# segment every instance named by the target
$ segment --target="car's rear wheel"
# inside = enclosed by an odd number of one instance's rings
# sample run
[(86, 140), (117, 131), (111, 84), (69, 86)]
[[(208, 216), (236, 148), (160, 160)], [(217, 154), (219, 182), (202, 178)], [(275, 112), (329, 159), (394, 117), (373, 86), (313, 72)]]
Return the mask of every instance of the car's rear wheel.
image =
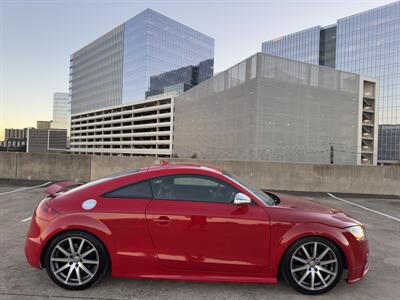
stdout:
[(282, 265), (282, 272), (288, 283), (298, 291), (302, 293), (315, 295), (325, 293), (334, 287), (340, 279), (343, 271), (343, 258), (338, 248), (331, 242), (323, 238), (317, 237), (307, 237), (296, 242), (289, 248), (284, 257)]
[(50, 278), (58, 285), (66, 289), (75, 290), (85, 289), (101, 280), (104, 276), (107, 270), (109, 262), (107, 253), (102, 243), (95, 237), (86, 232), (67, 232), (58, 236), (52, 241), (47, 249), (45, 261), (46, 265), (46, 270)]

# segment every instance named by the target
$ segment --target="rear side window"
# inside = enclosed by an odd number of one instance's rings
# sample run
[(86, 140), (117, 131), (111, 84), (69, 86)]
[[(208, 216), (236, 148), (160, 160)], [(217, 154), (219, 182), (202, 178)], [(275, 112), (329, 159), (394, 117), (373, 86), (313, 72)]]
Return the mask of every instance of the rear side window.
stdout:
[(126, 198), (147, 199), (151, 199), (152, 197), (152, 193), (151, 189), (150, 184), (148, 181), (145, 181), (141, 182), (125, 186), (112, 191), (108, 192), (104, 195), (104, 197), (115, 198)]

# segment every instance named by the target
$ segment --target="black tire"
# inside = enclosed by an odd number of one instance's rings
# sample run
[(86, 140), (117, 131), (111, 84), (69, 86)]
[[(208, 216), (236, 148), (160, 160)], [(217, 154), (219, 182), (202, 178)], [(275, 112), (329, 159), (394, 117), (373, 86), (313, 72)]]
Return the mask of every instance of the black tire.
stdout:
[[(323, 294), (335, 287), (341, 278), (344, 266), (344, 262), (342, 254), (339, 250), (336, 245), (326, 239), (319, 237), (307, 237), (297, 241), (289, 247), (284, 256), (281, 265), (281, 272), (286, 281), (296, 290), (304, 294), (311, 295), (316, 295)], [(318, 258), (327, 248), (331, 249), (320, 259), (316, 259), (312, 257)], [(313, 256), (314, 246), (317, 243), (317, 255)], [(306, 252), (310, 255), (309, 259), (302, 247), (303, 245), (306, 249)], [(331, 264), (325, 264), (330, 261), (334, 261)], [(300, 256), (302, 252), (305, 256)], [(299, 269), (307, 268), (304, 270), (299, 270)], [(318, 280), (318, 286), (315, 284)], [(299, 262), (298, 259), (304, 260)], [(308, 279), (310, 282), (306, 283)], [(333, 274), (327, 273), (328, 271)], [(322, 275), (322, 280), (320, 279)]]
[[(109, 256), (103, 244), (94, 236), (85, 232), (77, 231), (63, 233), (57, 236), (49, 245), (46, 252), (45, 261), (45, 265), (47, 273), (51, 280), (59, 286), (65, 289), (72, 290), (83, 290), (98, 283), (105, 275), (109, 267)], [(72, 249), (67, 247), (72, 240), (73, 248), (76, 254), (68, 257), (64, 252), (60, 251), (60, 247), (69, 253)], [(87, 255), (84, 257), (78, 254), (79, 249), (82, 254)], [(79, 247), (83, 239), (82, 248)], [(85, 268), (88, 273), (82, 269)], [(58, 271), (63, 268), (65, 270)], [(90, 264), (85, 263), (90, 261)], [(55, 261), (62, 260), (62, 262)]]

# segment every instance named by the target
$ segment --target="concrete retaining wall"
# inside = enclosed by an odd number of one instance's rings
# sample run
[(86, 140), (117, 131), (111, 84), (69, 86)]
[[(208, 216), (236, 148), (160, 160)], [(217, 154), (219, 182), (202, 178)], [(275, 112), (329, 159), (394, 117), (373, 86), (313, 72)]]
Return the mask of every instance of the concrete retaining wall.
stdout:
[[(265, 189), (301, 191), (329, 192), (394, 195), (400, 195), (400, 167), (394, 166), (387, 167), (324, 165), (282, 163), (259, 161), (224, 161), (171, 159), (172, 162), (187, 162), (214, 165), (224, 169), (250, 181), (257, 186)], [(65, 180), (88, 181), (122, 171), (159, 162), (156, 158), (93, 156), (85, 156), (61, 154), (6, 153), (0, 153), (0, 178), (43, 180)]]
[(99, 156), (91, 156), (91, 171), (90, 176), (91, 180), (101, 178), (106, 176), (112, 174), (127, 170), (134, 169), (144, 166), (153, 164), (159, 162), (154, 158), (148, 158), (126, 157)]
[(16, 178), (17, 165), (16, 167), (17, 158), (16, 160), (17, 153), (7, 152), (0, 152), (0, 178)]
[[(17, 153), (16, 160), (16, 168), (15, 179), (46, 180), (63, 180), (86, 181), (90, 181), (90, 168), (91, 158), (87, 156), (59, 154), (23, 153)], [(0, 177), (3, 177), (1, 173)]]
[(400, 167), (394, 166), (357, 166), (298, 164), (266, 162), (224, 161), (209, 161), (210, 164), (218, 166), (239, 176), (251, 182), (257, 186), (267, 189), (280, 190), (351, 193), (393, 195), (400, 195)]

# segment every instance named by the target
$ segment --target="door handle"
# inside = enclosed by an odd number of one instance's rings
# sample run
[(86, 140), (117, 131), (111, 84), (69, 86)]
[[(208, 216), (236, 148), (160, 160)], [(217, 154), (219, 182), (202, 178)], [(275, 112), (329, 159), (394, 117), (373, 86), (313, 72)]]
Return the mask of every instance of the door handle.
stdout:
[(156, 219), (153, 219), (153, 221), (159, 223), (161, 225), (166, 225), (170, 223), (170, 219), (166, 216), (161, 216)]

